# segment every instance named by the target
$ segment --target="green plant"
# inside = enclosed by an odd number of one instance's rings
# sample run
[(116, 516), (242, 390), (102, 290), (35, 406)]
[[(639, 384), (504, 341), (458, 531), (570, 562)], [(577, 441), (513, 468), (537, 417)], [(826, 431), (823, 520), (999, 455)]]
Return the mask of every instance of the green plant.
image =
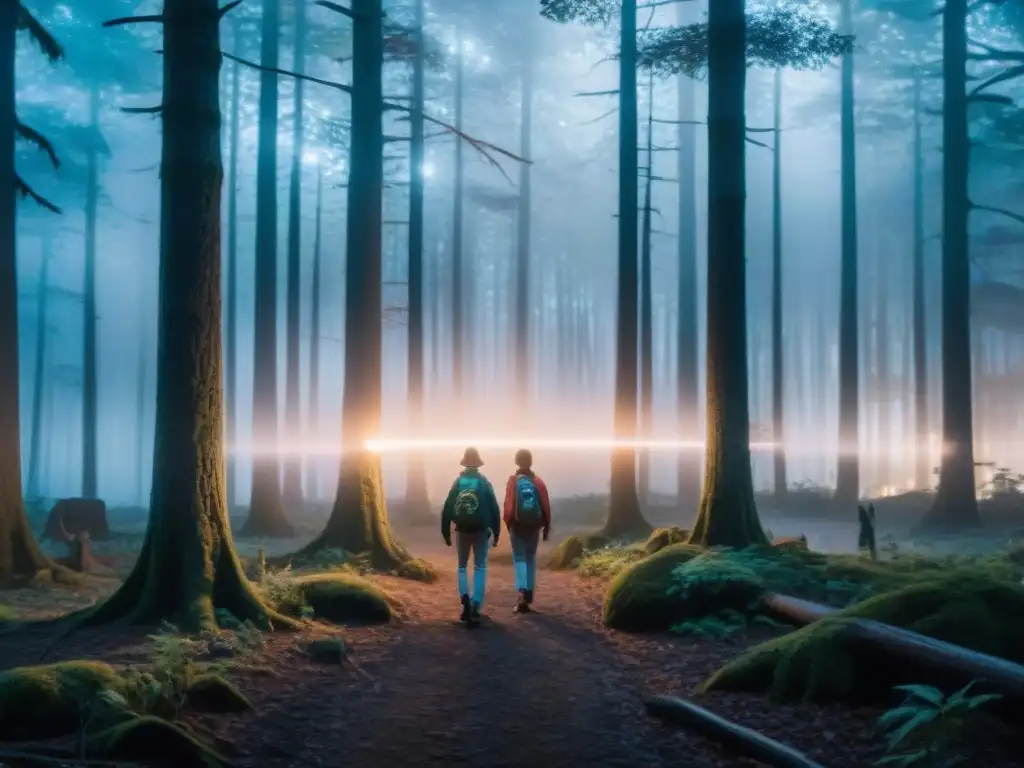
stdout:
[(304, 619), (312, 619), (314, 613), (312, 608), (307, 603), (301, 587), (297, 582), (290, 565), (284, 568), (264, 571), (262, 581), (257, 585), (264, 600), (275, 610), (284, 615), (298, 617)]
[(879, 765), (909, 766), (913, 765), (948, 766), (961, 761), (959, 756), (950, 754), (950, 749), (980, 706), (1002, 698), (997, 694), (968, 695), (975, 680), (949, 696), (936, 688), (924, 685), (901, 685), (894, 688), (907, 694), (901, 705), (884, 713), (878, 720), (878, 725), (885, 733), (887, 755), (878, 761)]

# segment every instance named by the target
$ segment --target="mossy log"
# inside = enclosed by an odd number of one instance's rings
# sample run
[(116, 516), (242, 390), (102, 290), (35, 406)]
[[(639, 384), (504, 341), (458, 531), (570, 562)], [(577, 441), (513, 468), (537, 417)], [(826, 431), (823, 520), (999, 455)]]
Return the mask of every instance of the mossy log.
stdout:
[(804, 626), (836, 612), (834, 608), (798, 598), (773, 593), (769, 593), (762, 597), (761, 602), (762, 610), (775, 618), (797, 626)]
[(744, 755), (776, 768), (824, 768), (819, 764), (795, 749), (767, 737), (757, 731), (734, 723), (688, 701), (675, 697), (657, 696), (646, 699), (644, 703), (649, 714), (695, 731), (704, 736), (711, 738)]

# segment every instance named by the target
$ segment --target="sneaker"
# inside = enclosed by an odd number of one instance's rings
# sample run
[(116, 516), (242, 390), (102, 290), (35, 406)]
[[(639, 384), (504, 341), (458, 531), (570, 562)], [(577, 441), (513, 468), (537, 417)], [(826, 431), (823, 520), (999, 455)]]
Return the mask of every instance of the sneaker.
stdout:
[(530, 609), (526, 590), (519, 590), (519, 599), (513, 611), (517, 613), (525, 613), (530, 611)]
[(479, 604), (474, 602), (472, 606), (468, 623), (471, 626), (478, 626), (480, 622), (480, 608)]
[(462, 609), (460, 617), (460, 621), (467, 622), (471, 621), (472, 615), (470, 600), (467, 594), (461, 597)]
[(534, 590), (530, 589), (525, 590), (525, 600), (528, 605), (532, 605), (534, 597)]

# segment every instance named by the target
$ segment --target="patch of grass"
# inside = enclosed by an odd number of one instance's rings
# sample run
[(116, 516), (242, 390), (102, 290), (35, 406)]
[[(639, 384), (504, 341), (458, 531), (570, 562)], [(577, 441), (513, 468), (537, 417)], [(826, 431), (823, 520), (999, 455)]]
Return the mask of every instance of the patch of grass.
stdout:
[(385, 592), (371, 582), (354, 573), (334, 572), (298, 577), (295, 581), (306, 605), (310, 607), (317, 618), (336, 623), (352, 622), (385, 623), (392, 618), (391, 600)]
[(439, 578), (438, 570), (428, 562), (419, 558), (414, 558), (400, 564), (393, 574), (398, 577), (425, 583), (435, 583)]
[(638, 547), (617, 547), (585, 551), (577, 562), (577, 570), (580, 576), (590, 578), (610, 579), (631, 565), (647, 557), (647, 552)]
[(266, 571), (260, 583), (256, 585), (264, 601), (272, 608), (283, 615), (305, 619), (312, 618), (313, 613), (312, 609), (308, 604), (302, 591), (290, 566), (279, 569)]
[(120, 690), (123, 684), (117, 672), (107, 664), (88, 661), (68, 661), (54, 664), (15, 668), (0, 673), (0, 741), (19, 741), (52, 738), (66, 735), (77, 731), (81, 725), (83, 709), (99, 692), (107, 689)]
[(846, 625), (853, 619), (871, 619), (1015, 662), (1024, 663), (1024, 591), (1020, 583), (997, 580), (980, 573), (963, 570), (959, 572), (919, 576), (919, 582), (878, 595), (785, 636), (754, 647), (715, 673), (704, 685), (704, 689), (767, 691), (775, 700), (873, 700), (887, 695), (894, 685), (911, 681), (902, 678), (911, 671), (890, 663), (865, 648), (853, 646), (845, 634)]
[(577, 568), (581, 559), (587, 551), (602, 549), (608, 546), (609, 540), (603, 536), (593, 535), (574, 536), (568, 537), (559, 543), (549, 558), (548, 567), (553, 570), (569, 570)]

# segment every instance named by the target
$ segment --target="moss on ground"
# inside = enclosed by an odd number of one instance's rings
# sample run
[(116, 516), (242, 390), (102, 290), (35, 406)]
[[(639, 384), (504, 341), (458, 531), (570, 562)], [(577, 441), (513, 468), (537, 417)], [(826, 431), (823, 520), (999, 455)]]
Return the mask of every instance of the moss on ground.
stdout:
[(0, 630), (7, 629), (16, 623), (16, 616), (14, 610), (8, 606), (4, 605), (0, 605)]
[(144, 716), (129, 720), (98, 732), (88, 742), (87, 748), (89, 756), (110, 760), (144, 760), (151, 765), (156, 757), (164, 766), (194, 766), (198, 768), (226, 768), (231, 763), (210, 748), (204, 745), (175, 724), (155, 717)]
[(119, 689), (121, 680), (116, 671), (107, 664), (87, 661), (69, 661), (46, 665), (14, 668), (0, 673), (0, 741), (19, 741), (52, 738), (72, 733), (80, 727), (82, 709), (103, 689)]
[(248, 698), (233, 684), (221, 676), (213, 673), (206, 673), (198, 676), (192, 683), (186, 692), (187, 707), (197, 711), (216, 713), (227, 713), (243, 711), (252, 709), (252, 705)]
[(305, 604), (311, 608), (316, 618), (335, 623), (357, 622), (384, 623), (392, 618), (391, 602), (388, 595), (376, 585), (354, 573), (333, 572), (299, 577), (295, 578), (295, 585), (301, 594)]
[(704, 551), (700, 548), (681, 543), (668, 546), (655, 554), (645, 558), (623, 570), (611, 581), (605, 596), (603, 613), (605, 624), (611, 628), (634, 630), (651, 630), (666, 629), (680, 619), (678, 601), (667, 593), (672, 574), (676, 567), (693, 559)]
[(425, 560), (418, 558), (414, 558), (400, 564), (396, 569), (394, 575), (401, 578), (427, 583), (433, 583), (437, 581), (439, 577), (438, 570)]
[(548, 568), (555, 570), (570, 570), (576, 568), (585, 552), (604, 548), (609, 544), (609, 540), (602, 536), (590, 534), (592, 535), (570, 536), (560, 542), (552, 553), (548, 562)]
[(647, 554), (653, 554), (670, 545), (679, 543), (683, 543), (688, 540), (690, 532), (682, 528), (672, 526), (657, 529), (652, 532), (643, 546)]
[(962, 569), (955, 573), (918, 574), (917, 582), (868, 599), (795, 632), (754, 647), (718, 671), (701, 688), (705, 690), (765, 691), (778, 701), (869, 700), (889, 693), (893, 685), (912, 681), (902, 679), (900, 666), (882, 663), (848, 641), (843, 631), (852, 619), (871, 619), (906, 629), (973, 650), (1024, 664), (1024, 588), (1018, 583), (993, 578), (982, 570)]
[(610, 579), (616, 576), (623, 570), (648, 556), (646, 551), (640, 546), (616, 547), (586, 551), (577, 562), (577, 571), (580, 576), (590, 578)]

